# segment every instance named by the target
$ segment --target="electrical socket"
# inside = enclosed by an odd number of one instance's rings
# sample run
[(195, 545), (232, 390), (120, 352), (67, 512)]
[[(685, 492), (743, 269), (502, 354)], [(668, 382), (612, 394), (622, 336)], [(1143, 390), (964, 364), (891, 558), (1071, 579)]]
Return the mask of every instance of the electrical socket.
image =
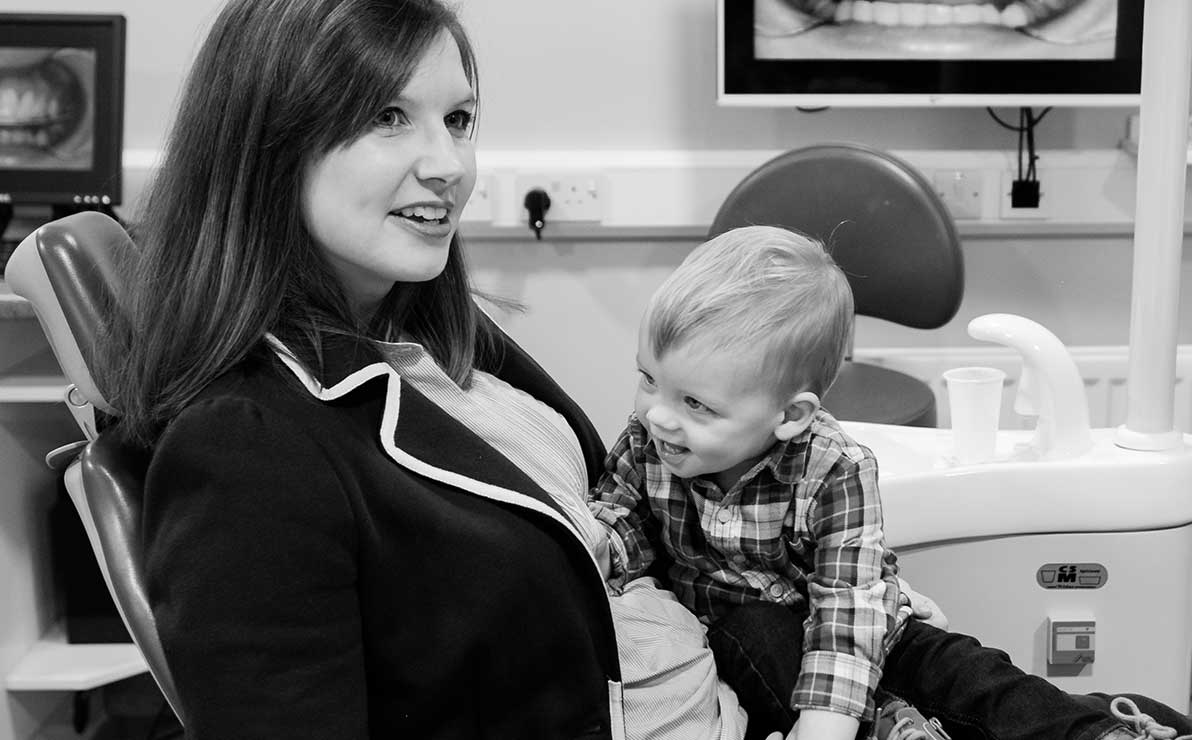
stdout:
[(1036, 178), (1040, 183), (1040, 195), (1038, 208), (1014, 208), (1011, 199), (1012, 187), (1017, 175), (1015, 171), (1002, 171), (999, 193), (999, 217), (1004, 220), (1034, 220), (1047, 219), (1051, 217), (1050, 201), (1048, 197), (1046, 185), (1046, 172), (1036, 172)]
[(549, 195), (551, 204), (545, 215), (546, 222), (601, 222), (604, 217), (605, 184), (603, 176), (590, 172), (556, 172), (552, 173), (532, 173), (517, 175), (515, 183), (515, 191), (518, 195), (520, 207), (525, 194), (539, 187)]
[(983, 214), (984, 174), (981, 169), (941, 169), (933, 172), (933, 184), (936, 192), (947, 207), (954, 219), (980, 219)]
[(471, 195), (461, 215), (461, 222), (476, 222), (489, 223), (493, 222), (497, 212), (496, 205), (496, 177), (489, 175), (482, 175), (477, 178)]

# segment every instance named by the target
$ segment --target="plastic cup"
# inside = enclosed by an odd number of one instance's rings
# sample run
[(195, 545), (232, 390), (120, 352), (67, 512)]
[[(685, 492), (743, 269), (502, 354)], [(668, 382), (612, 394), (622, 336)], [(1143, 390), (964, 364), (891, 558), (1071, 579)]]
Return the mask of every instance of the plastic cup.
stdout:
[(994, 458), (1005, 373), (999, 369), (988, 367), (962, 367), (948, 370), (942, 374), (948, 390), (955, 458), (959, 464), (972, 464), (990, 461)]

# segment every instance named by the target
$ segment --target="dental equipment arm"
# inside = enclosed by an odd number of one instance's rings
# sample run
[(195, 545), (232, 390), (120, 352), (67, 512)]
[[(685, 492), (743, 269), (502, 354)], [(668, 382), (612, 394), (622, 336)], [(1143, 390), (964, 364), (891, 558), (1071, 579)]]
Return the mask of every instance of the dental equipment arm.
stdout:
[(1041, 459), (1062, 459), (1081, 456), (1092, 447), (1087, 400), (1082, 379), (1068, 351), (1056, 336), (1038, 323), (1017, 315), (1007, 314), (988, 314), (973, 319), (968, 326), (968, 332), (974, 339), (1002, 344), (1017, 350), (1023, 357), (1023, 370), (1014, 407), (1018, 413), (1038, 416), (1036, 431), (1031, 444)]

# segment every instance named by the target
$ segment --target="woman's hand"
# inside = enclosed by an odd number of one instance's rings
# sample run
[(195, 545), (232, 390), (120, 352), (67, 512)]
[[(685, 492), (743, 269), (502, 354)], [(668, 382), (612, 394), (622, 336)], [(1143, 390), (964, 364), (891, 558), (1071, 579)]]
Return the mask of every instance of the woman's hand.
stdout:
[(898, 580), (902, 594), (907, 597), (912, 611), (912, 616), (937, 628), (946, 631), (949, 625), (947, 617), (936, 603), (930, 598), (916, 591), (903, 579), (899, 576)]

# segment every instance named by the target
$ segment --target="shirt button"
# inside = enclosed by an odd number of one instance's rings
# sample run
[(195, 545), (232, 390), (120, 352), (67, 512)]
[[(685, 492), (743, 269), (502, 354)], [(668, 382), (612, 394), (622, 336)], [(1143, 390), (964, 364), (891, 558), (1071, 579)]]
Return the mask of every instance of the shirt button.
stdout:
[(721, 509), (717, 516), (718, 520), (722, 523), (727, 523), (732, 519), (732, 514), (730, 510), (726, 509)]
[(781, 597), (784, 592), (784, 588), (781, 584), (775, 583), (769, 587), (769, 593), (772, 597), (777, 598)]

